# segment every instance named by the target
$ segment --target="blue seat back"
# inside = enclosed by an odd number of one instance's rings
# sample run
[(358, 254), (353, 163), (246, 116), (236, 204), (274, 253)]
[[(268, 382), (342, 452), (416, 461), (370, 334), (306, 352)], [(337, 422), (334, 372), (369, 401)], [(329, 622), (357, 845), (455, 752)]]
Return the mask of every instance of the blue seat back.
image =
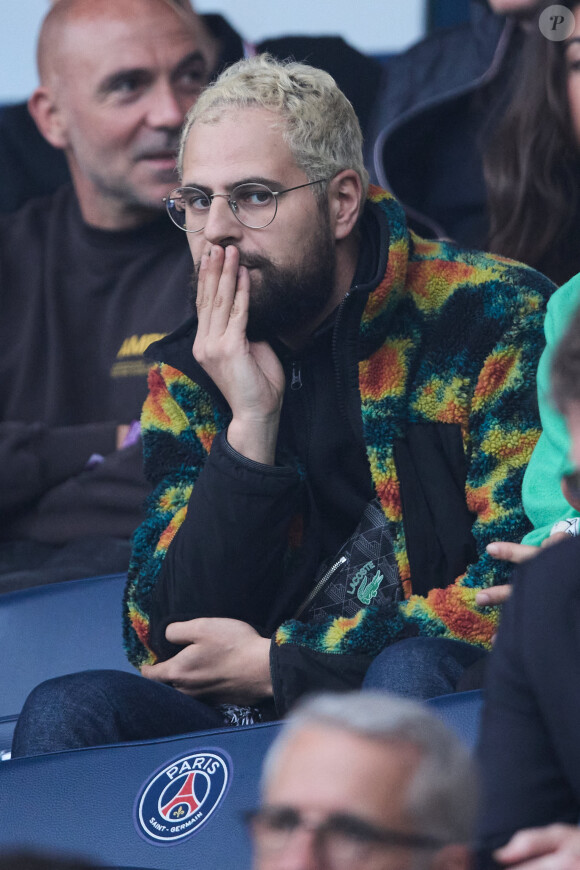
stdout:
[[(20, 847), (79, 853), (107, 865), (172, 870), (242, 870), (251, 866), (250, 845), (241, 817), (242, 811), (257, 806), (259, 778), (264, 754), (281, 727), (276, 722), (259, 725), (216, 730), (140, 743), (75, 750), (38, 757), (12, 760), (0, 764), (0, 852)], [(196, 813), (190, 814), (190, 769), (200, 768), (200, 784), (192, 786), (201, 801), (201, 827), (172, 831), (180, 825), (197, 824)]]
[[(264, 754), (281, 727), (278, 722), (253, 726), (212, 730), (190, 735), (104, 747), (97, 747), (9, 761), (0, 765), (0, 851), (21, 847), (80, 853), (107, 865), (172, 870), (200, 867), (206, 870), (242, 870), (251, 866), (250, 846), (241, 818), (241, 812), (257, 805), (259, 780)], [(483, 693), (475, 691), (437, 697), (428, 702), (428, 707), (472, 749), (477, 741)], [(199, 769), (199, 785), (192, 784)]]
[(29, 692), (38, 684), (48, 678), (82, 670), (108, 668), (134, 671), (127, 660), (122, 647), (121, 615), (125, 575), (111, 575), (37, 587), (0, 595), (0, 648), (5, 652), (0, 677), (0, 753), (9, 748), (15, 721)]
[(470, 750), (474, 750), (478, 740), (483, 701), (483, 693), (480, 689), (444, 695), (430, 699), (427, 703), (432, 712), (440, 718), (450, 729), (456, 733)]

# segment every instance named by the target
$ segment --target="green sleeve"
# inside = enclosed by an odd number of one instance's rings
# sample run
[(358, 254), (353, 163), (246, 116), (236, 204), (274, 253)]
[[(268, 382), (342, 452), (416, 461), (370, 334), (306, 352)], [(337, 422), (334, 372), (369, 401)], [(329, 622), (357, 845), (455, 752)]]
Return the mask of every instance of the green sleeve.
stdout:
[(542, 425), (542, 433), (531, 458), (523, 480), (522, 495), (525, 512), (535, 528), (523, 538), (523, 543), (538, 546), (549, 536), (552, 525), (559, 520), (578, 516), (578, 512), (573, 509), (564, 498), (560, 486), (561, 477), (569, 468), (570, 441), (563, 416), (552, 406), (550, 395), (550, 369), (554, 351), (580, 301), (580, 274), (555, 291), (548, 304), (545, 325), (546, 347), (540, 359), (537, 375), (538, 400)]

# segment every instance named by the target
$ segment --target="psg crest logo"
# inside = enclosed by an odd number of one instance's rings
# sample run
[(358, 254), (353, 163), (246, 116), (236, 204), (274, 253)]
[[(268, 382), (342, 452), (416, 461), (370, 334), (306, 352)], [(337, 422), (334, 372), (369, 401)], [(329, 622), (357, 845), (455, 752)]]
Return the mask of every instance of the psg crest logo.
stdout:
[(136, 824), (139, 832), (147, 838), (157, 843), (171, 843), (188, 837), (204, 825), (223, 799), (229, 787), (231, 762), (227, 754), (217, 750), (199, 751), (177, 759), (153, 774), (142, 787), (136, 802)]

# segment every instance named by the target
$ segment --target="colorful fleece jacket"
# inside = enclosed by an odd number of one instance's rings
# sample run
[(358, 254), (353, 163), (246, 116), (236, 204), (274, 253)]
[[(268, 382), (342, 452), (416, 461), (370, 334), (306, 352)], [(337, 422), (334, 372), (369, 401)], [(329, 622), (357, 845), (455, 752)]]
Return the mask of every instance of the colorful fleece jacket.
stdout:
[[(474, 605), (475, 590), (507, 580), (510, 568), (489, 558), (484, 546), (492, 540), (520, 540), (528, 527), (521, 503), (521, 478), (539, 433), (534, 376), (543, 344), (542, 326), (546, 301), (554, 287), (543, 275), (512, 261), (458, 248), (450, 243), (423, 240), (408, 231), (402, 209), (390, 195), (372, 186), (368, 197), (389, 242), (382, 261), (387, 266), (368, 293), (361, 319), (354, 324), (363, 358), (357, 366), (364, 441), (373, 483), (392, 537), (406, 599), (387, 611), (372, 606), (362, 607), (352, 619), (339, 618), (316, 624), (290, 620), (282, 623), (273, 636), (271, 664), (274, 681), (279, 680), (289, 648), (302, 650), (310, 664), (319, 657), (340, 659), (367, 662), (389, 644), (407, 633), (458, 639), (487, 648), (495, 628), (495, 611)], [(149, 395), (143, 409), (142, 424), (146, 470), (156, 487), (148, 502), (147, 517), (136, 534), (127, 588), (124, 633), (127, 655), (136, 666), (157, 659), (150, 645), (150, 615), (152, 595), (167, 552), (186, 515), (190, 495), (217, 433), (226, 428), (229, 419), (208, 389), (164, 361), (151, 370)], [(412, 423), (453, 424), (460, 429), (467, 466), (465, 500), (474, 517), (472, 529), (478, 557), (455, 582), (422, 595), (413, 594), (399, 483), (394, 460), (394, 443)], [(308, 689), (308, 679), (295, 668), (291, 679)]]

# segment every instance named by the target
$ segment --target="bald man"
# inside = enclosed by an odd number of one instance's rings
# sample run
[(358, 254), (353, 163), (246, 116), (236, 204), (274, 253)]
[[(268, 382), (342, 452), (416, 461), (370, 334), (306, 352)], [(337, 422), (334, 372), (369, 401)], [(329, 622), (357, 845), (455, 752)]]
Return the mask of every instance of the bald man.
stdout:
[(199, 46), (202, 41), (197, 18), (174, 0), (103, 0), (58, 0), (46, 18), (38, 41), (38, 65), (41, 84), (29, 99), (29, 109), (39, 129), (48, 142), (65, 153), (84, 220), (92, 226), (116, 230), (138, 226), (160, 212), (163, 197), (175, 180), (176, 139), (184, 117), (207, 80), (207, 62)]
[[(354, 107), (365, 132), (380, 84), (381, 66), (376, 60), (359, 52), (338, 36), (283, 36), (271, 38), (254, 45), (244, 40), (222, 16), (213, 14), (197, 15), (193, 12), (190, 0), (166, 0), (196, 18), (196, 26), (202, 40), (208, 69), (214, 74), (245, 56), (266, 51), (279, 58), (292, 57), (328, 71), (335, 79)], [(51, 193), (69, 179), (68, 167), (62, 151), (54, 148), (42, 137), (32, 119), (25, 103), (0, 107), (0, 213), (8, 213), (16, 210), (31, 197)]]
[(213, 49), (193, 12), (170, 0), (59, 0), (46, 15), (39, 38), (38, 61), (41, 83), (29, 101), (29, 109), (45, 139), (65, 155), (73, 182), (48, 198), (34, 200), (0, 224), (0, 591), (39, 583), (124, 570), (128, 561), (130, 536), (140, 519), (145, 488), (136, 422), (146, 391), (146, 367), (141, 354), (150, 341), (172, 330), (186, 315), (190, 268), (186, 241), (164, 214), (163, 197), (176, 183), (175, 154), (181, 122), (207, 81), (208, 58)]

